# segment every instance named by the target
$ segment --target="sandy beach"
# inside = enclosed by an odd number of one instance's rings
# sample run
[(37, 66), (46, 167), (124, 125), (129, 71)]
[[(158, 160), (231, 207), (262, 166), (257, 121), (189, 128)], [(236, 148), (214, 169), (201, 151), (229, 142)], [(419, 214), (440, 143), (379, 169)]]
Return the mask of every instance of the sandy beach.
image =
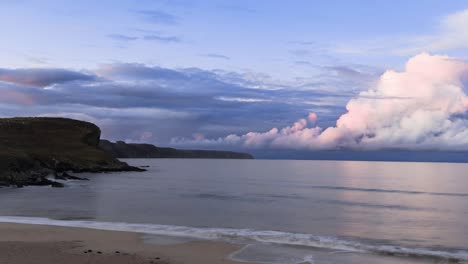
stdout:
[(150, 243), (144, 243), (141, 235), (137, 233), (106, 231), (78, 228), (70, 228), (35, 225), (13, 224), (0, 224), (0, 264), (36, 264), (40, 263), (95, 264), (105, 264), (109, 263), (118, 264), (148, 263), (159, 264), (179, 263), (204, 264), (214, 264), (218, 263), (229, 264), (239, 263), (228, 259), (229, 255), (239, 249), (242, 246), (225, 243), (199, 241), (168, 245), (154, 245)]

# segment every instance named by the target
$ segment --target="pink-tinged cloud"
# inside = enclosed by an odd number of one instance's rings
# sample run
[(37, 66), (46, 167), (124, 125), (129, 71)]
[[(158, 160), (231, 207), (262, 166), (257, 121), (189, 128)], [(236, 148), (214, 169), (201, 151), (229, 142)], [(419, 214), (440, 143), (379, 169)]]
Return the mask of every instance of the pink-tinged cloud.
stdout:
[(312, 112), (310, 113), (309, 113), (308, 117), (308, 121), (312, 123), (316, 122), (318, 118), (317, 114), (313, 112)]
[(4, 90), (6, 91), (1, 91), (0, 100), (0, 102), (14, 104), (30, 105), (34, 105), (36, 103), (33, 97), (29, 95), (20, 92), (8, 90)]
[(70, 82), (75, 81), (91, 81), (96, 79), (95, 76), (73, 71), (66, 70), (60, 69), (4, 69), (0, 68), (0, 81), (10, 83), (23, 85), (37, 87), (43, 87), (54, 84)]
[(200, 141), (200, 140), (204, 140), (205, 138), (204, 134), (200, 133), (194, 133), (192, 136), (195, 140)]
[(149, 131), (145, 131), (140, 134), (140, 138), (139, 138), (141, 142), (147, 142), (151, 140), (152, 140), (153, 136), (153, 133)]
[(335, 126), (324, 129), (313, 125), (317, 118), (316, 113), (310, 113), (307, 119), (301, 119), (292, 125), (281, 129), (275, 128), (263, 133), (255, 132), (250, 132), (240, 136), (232, 135), (214, 140), (202, 139), (196, 142), (175, 140), (174, 143), (221, 144), (239, 145), (249, 148), (269, 147), (275, 148), (310, 149), (386, 149), (390, 148), (419, 149), (468, 150), (468, 98), (465, 92), (465, 86), (468, 82), (468, 64), (464, 61), (446, 56), (433, 55), (422, 53), (410, 59), (407, 63), (404, 71), (400, 72), (389, 70), (381, 76), (375, 87), (360, 93), (357, 97), (350, 100), (346, 106), (347, 112), (338, 119)]

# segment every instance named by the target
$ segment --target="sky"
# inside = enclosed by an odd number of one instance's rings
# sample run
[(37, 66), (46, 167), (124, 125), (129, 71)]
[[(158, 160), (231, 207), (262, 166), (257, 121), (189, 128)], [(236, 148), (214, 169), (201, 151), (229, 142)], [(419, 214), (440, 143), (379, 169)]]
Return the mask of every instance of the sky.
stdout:
[(468, 97), (468, 1), (337, 1), (259, 1), (157, 0), (122, 1), (10, 0), (0, 0), (0, 116), (58, 116), (90, 121), (100, 126), (105, 139), (185, 148), (226, 149), (270, 152), (276, 150), (308, 152), (322, 150), (386, 150), (390, 149), (468, 151)]

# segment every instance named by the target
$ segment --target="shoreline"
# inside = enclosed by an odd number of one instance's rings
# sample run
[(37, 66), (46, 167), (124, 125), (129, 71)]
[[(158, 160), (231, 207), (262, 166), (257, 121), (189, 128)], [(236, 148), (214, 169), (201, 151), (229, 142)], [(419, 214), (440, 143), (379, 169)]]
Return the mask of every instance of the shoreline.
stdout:
[(134, 231), (115, 231), (81, 227), (5, 222), (0, 222), (0, 263), (13, 264), (57, 263), (78, 264), (185, 264), (226, 264), (287, 263), (305, 264), (318, 263), (346, 263), (353, 264), (368, 263), (391, 264), (404, 263), (408, 264), (439, 263), (443, 260), (458, 263), (459, 259), (448, 257), (440, 257), (398, 253), (370, 252), (356, 252), (345, 250), (320, 248), (295, 245), (283, 245), (272, 243), (231, 243), (224, 241), (218, 241), (150, 234)]
[(74, 263), (101, 264), (109, 263), (118, 264), (140, 263), (165, 264), (179, 263), (208, 264), (237, 264), (242, 263), (229, 259), (229, 256), (244, 246), (214, 241), (186, 241), (165, 244), (147, 243), (140, 233), (117, 231), (110, 231), (82, 228), (10, 223), (0, 223), (0, 259), (0, 263), (22, 264), (39, 263)]
[[(318, 248), (289, 245), (280, 245), (273, 243), (232, 243), (221, 241), (205, 240), (157, 235), (128, 231), (112, 231), (80, 227), (0, 222), (0, 263), (13, 264), (57, 263), (80, 264), (192, 264), (289, 263), (301, 264), (322, 263), (341, 263), (356, 264), (367, 263), (398, 264), (403, 263), (408, 264), (439, 263), (445, 258), (434, 258), (401, 254), (380, 254)], [(446, 258), (445, 261), (455, 261), (459, 261), (452, 258)]]

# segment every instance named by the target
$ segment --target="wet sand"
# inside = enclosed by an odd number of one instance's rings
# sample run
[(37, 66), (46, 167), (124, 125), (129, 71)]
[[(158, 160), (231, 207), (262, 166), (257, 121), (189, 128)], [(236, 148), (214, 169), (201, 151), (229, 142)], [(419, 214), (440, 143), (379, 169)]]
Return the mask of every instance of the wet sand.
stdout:
[(202, 241), (196, 241), (170, 245), (156, 245), (143, 242), (142, 235), (135, 233), (94, 230), (90, 229), (17, 224), (2, 224), (0, 226), (0, 264), (35, 264), (39, 263), (96, 264), (131, 264), (135, 263), (142, 264), (180, 264), (184, 263), (199, 264), (240, 264), (227, 258), (230, 254), (241, 248), (241, 246), (226, 243)]
[[(0, 223), (0, 264), (40, 264), (45, 263), (62, 264), (166, 264), (217, 264), (264, 263), (272, 257), (271, 253), (288, 255), (292, 248), (287, 249), (268, 244), (249, 247), (240, 251), (245, 245), (241, 245), (212, 241), (193, 241), (163, 237), (158, 237), (130, 232), (106, 231), (94, 229), (21, 224)], [(441, 260), (368, 254), (363, 254), (323, 249), (303, 248), (299, 247), (292, 250), (301, 251), (308, 255), (313, 255), (313, 263), (337, 263), (360, 264), (365, 263), (388, 264), (413, 264), (442, 263)], [(242, 255), (243, 262), (233, 261), (229, 256), (237, 256)]]

